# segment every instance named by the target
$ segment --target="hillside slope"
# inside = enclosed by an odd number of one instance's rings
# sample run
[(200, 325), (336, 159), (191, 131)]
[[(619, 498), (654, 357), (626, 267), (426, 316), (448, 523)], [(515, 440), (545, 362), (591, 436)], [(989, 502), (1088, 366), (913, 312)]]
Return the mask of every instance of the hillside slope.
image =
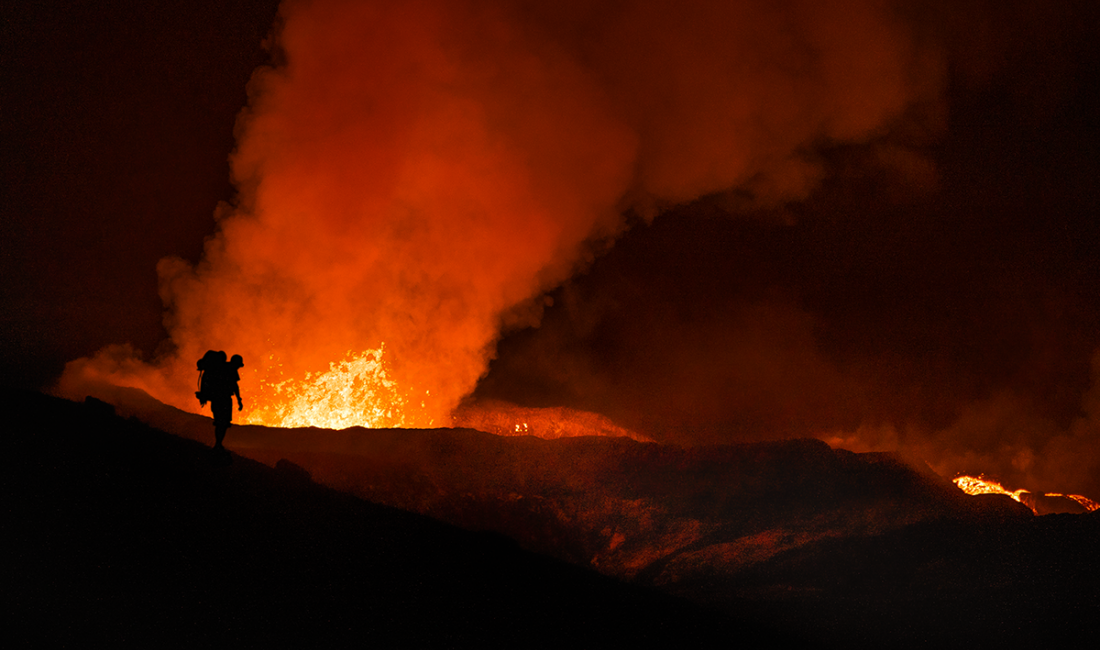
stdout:
[(620, 646), (624, 644), (700, 645), (704, 638), (774, 639), (768, 630), (725, 627), (713, 616), (682, 601), (527, 552), (500, 534), (467, 532), (418, 515), (370, 503), (315, 484), (301, 468), (283, 461), (275, 469), (235, 455), (227, 466), (201, 445), (113, 415), (107, 404), (92, 402), (82, 405), (33, 393), (9, 394), (3, 399), (9, 413), (34, 413), (34, 419), (5, 435), (3, 484), (7, 554), (4, 573), (6, 619), (19, 623), (5, 634), (38, 645), (136, 645), (154, 648), (228, 642), (234, 646), (364, 644), (413, 647), (479, 644), (495, 647)]

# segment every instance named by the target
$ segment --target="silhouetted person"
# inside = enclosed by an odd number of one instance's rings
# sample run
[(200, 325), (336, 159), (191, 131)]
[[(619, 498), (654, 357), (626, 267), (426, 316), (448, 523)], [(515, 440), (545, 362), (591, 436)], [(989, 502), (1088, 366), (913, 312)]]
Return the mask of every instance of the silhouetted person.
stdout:
[(200, 389), (196, 394), (201, 406), (205, 406), (206, 402), (210, 402), (215, 428), (215, 450), (224, 451), (223, 442), (227, 429), (231, 426), (232, 410), (232, 398), (236, 396), (239, 410), (243, 408), (238, 385), (239, 379), (238, 369), (243, 366), (243, 360), (240, 355), (234, 355), (232, 361), (227, 361), (226, 352), (209, 350), (197, 363), (200, 374)]

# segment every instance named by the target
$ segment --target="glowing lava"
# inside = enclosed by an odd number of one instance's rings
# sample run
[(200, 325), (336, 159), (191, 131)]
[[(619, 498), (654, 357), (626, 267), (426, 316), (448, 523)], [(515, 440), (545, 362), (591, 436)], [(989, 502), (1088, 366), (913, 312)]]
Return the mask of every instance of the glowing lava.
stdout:
[[(1040, 514), (1030, 492), (1023, 489), (1008, 491), (1000, 483), (980, 477), (962, 475), (954, 478), (954, 483), (962, 490), (970, 495), (989, 494), (1004, 494), (1029, 507), (1035, 514)], [(1091, 512), (1100, 509), (1100, 504), (1082, 495), (1071, 495), (1056, 493), (1047, 493), (1042, 496), (1054, 498), (1067, 498), (1077, 502), (1087, 510)]]
[(607, 437), (625, 437), (641, 442), (653, 442), (649, 437), (619, 426), (604, 415), (563, 407), (525, 407), (493, 400), (464, 404), (451, 413), (452, 425), (457, 428), (469, 428), (502, 436), (532, 436), (545, 439), (594, 436)]
[(1082, 505), (1087, 510), (1090, 512), (1100, 510), (1100, 504), (1082, 495), (1054, 493), (1048, 493), (1044, 496), (1051, 497), (1056, 497), (1072, 499)]
[(343, 361), (331, 363), (327, 372), (307, 373), (303, 379), (287, 379), (282, 377), (281, 364), (272, 356), (268, 365), (269, 376), (261, 383), (261, 391), (249, 402), (249, 409), (240, 420), (245, 423), (277, 427), (314, 427), (340, 429), (358, 426), (372, 428), (432, 426), (433, 420), (426, 415), (424, 402), (417, 403), (413, 396), (409, 395), (388, 375), (383, 345), (376, 349), (370, 349), (354, 355), (350, 350)]

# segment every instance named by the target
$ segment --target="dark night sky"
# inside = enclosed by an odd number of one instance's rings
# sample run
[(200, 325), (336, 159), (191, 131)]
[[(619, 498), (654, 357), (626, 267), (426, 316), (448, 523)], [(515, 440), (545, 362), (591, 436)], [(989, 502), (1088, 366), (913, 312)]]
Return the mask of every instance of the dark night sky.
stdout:
[[(921, 174), (901, 175), (874, 161), (880, 142), (821, 147), (829, 174), (809, 199), (775, 208), (753, 208), (736, 191), (671, 207), (649, 224), (640, 219), (584, 272), (555, 291), (541, 327), (508, 334), (477, 394), (538, 405), (565, 404), (590, 409), (675, 440), (721, 440), (731, 428), (748, 437), (795, 435), (888, 422), (945, 430), (968, 404), (1006, 394), (1062, 429), (1080, 415), (1093, 353), (1100, 348), (1100, 55), (1100, 11), (1095, 2), (931, 3), (928, 22), (947, 53), (946, 110), (927, 131), (891, 133), (935, 164)], [(219, 201), (233, 198), (226, 162), (250, 72), (267, 57), (260, 44), (274, 20), (275, 2), (113, 3), (6, 3), (3, 10), (2, 67), (3, 190), (0, 349), (5, 384), (39, 388), (58, 375), (66, 362), (112, 343), (129, 342), (151, 355), (164, 336), (154, 268), (166, 254), (197, 261)]]
[(218, 201), (232, 197), (226, 158), (232, 147), (234, 118), (246, 101), (245, 86), (252, 70), (266, 59), (261, 43), (275, 16), (276, 2), (203, 2), (151, 3), (109, 2), (5, 3), (3, 10), (3, 233), (0, 351), (6, 384), (36, 387), (53, 380), (68, 360), (87, 354), (110, 341), (129, 342), (151, 353), (164, 336), (155, 270), (156, 261), (170, 253), (194, 259), (201, 253), (203, 238), (213, 231), (213, 210)]

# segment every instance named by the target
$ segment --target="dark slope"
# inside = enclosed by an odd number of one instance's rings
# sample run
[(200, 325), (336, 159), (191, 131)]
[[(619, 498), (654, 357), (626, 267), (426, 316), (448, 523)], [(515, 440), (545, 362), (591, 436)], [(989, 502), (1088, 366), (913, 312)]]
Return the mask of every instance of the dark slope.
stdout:
[[(743, 621), (748, 616), (803, 639), (857, 647), (885, 646), (1070, 647), (1081, 637), (1094, 638), (1100, 628), (1100, 513), (1034, 516), (1028, 508), (1004, 495), (968, 496), (943, 479), (921, 471), (889, 454), (854, 454), (811, 439), (687, 449), (622, 439), (584, 438), (553, 440), (502, 438), (471, 431), (350, 431), (370, 453), (266, 452), (271, 463), (282, 453), (311, 470), (320, 480), (380, 502), (398, 504), (462, 526), (502, 531), (524, 546), (721, 609)], [(303, 430), (300, 434), (324, 437), (324, 432)]]
[(238, 456), (222, 467), (203, 446), (115, 416), (104, 403), (79, 404), (31, 393), (7, 393), (3, 399), (7, 413), (32, 415), (4, 436), (5, 533), (5, 618), (18, 623), (7, 632), (35, 644), (181, 646), (227, 642), (233, 645), (426, 645), (549, 646), (701, 645), (704, 639), (769, 644), (777, 640), (771, 633), (741, 624), (732, 629), (695, 607), (651, 591), (622, 584), (589, 571), (525, 552), (504, 536), (458, 530), (425, 517), (364, 501), (312, 483), (303, 469), (285, 462), (274, 469)]
[(996, 648), (1093, 647), (1100, 634), (1100, 511), (1082, 515), (1060, 514), (1021, 518), (994, 513), (989, 516), (932, 519), (878, 535), (829, 538), (787, 551), (731, 575), (697, 573), (669, 587), (668, 592), (744, 610), (749, 602), (761, 618), (804, 638), (827, 639), (857, 647), (969, 647)]
[[(693, 644), (712, 635), (719, 645), (780, 645), (779, 637), (834, 646), (1069, 647), (1080, 637), (1094, 637), (1100, 624), (1100, 514), (1033, 516), (1028, 508), (1003, 495), (969, 496), (921, 466), (887, 454), (853, 454), (812, 440), (686, 448), (609, 438), (540, 439), (496, 436), (468, 429), (404, 430), (231, 428), (226, 444), (267, 466), (238, 457), (230, 468), (213, 468), (200, 445), (113, 418), (115, 429), (143, 439), (81, 452), (79, 441), (46, 442), (64, 449), (21, 454), (25, 494), (41, 457), (69, 456), (50, 470), (96, 475), (99, 467), (136, 478), (119, 484), (159, 486), (168, 467), (174, 477), (145, 508), (157, 514), (140, 529), (173, 540), (186, 520), (191, 542), (206, 542), (210, 517), (218, 530), (237, 530), (236, 512), (272, 512), (259, 532), (241, 532), (231, 555), (204, 555), (219, 571), (199, 577), (231, 596), (226, 602), (261, 602), (265, 606), (246, 622), (244, 636), (263, 639), (288, 620), (294, 634), (364, 636), (440, 645), (473, 636), (492, 645), (563, 645)], [(164, 406), (133, 389), (116, 389), (119, 408), (185, 437), (210, 443), (211, 420)], [(722, 611), (720, 621), (673, 600), (667, 601), (521, 551), (532, 549)], [(161, 597), (161, 602), (225, 628), (216, 607)], [(428, 515), (480, 533), (465, 533), (410, 514), (350, 499), (346, 494)], [(77, 405), (29, 395), (25, 408), (84, 411)], [(300, 505), (316, 489), (352, 509)], [(46, 504), (70, 512), (61, 521), (81, 521), (84, 506), (96, 513), (102, 495), (90, 506)], [(224, 495), (243, 494), (259, 499), (223, 513)], [(175, 499), (180, 517), (149, 527)], [(410, 610), (420, 617), (412, 632), (398, 626)], [(247, 569), (257, 588), (226, 578)], [(340, 494), (304, 482), (307, 473)], [(76, 430), (71, 423), (55, 427), (67, 437)], [(318, 584), (293, 572), (323, 576)], [(188, 585), (189, 595), (213, 593)]]

